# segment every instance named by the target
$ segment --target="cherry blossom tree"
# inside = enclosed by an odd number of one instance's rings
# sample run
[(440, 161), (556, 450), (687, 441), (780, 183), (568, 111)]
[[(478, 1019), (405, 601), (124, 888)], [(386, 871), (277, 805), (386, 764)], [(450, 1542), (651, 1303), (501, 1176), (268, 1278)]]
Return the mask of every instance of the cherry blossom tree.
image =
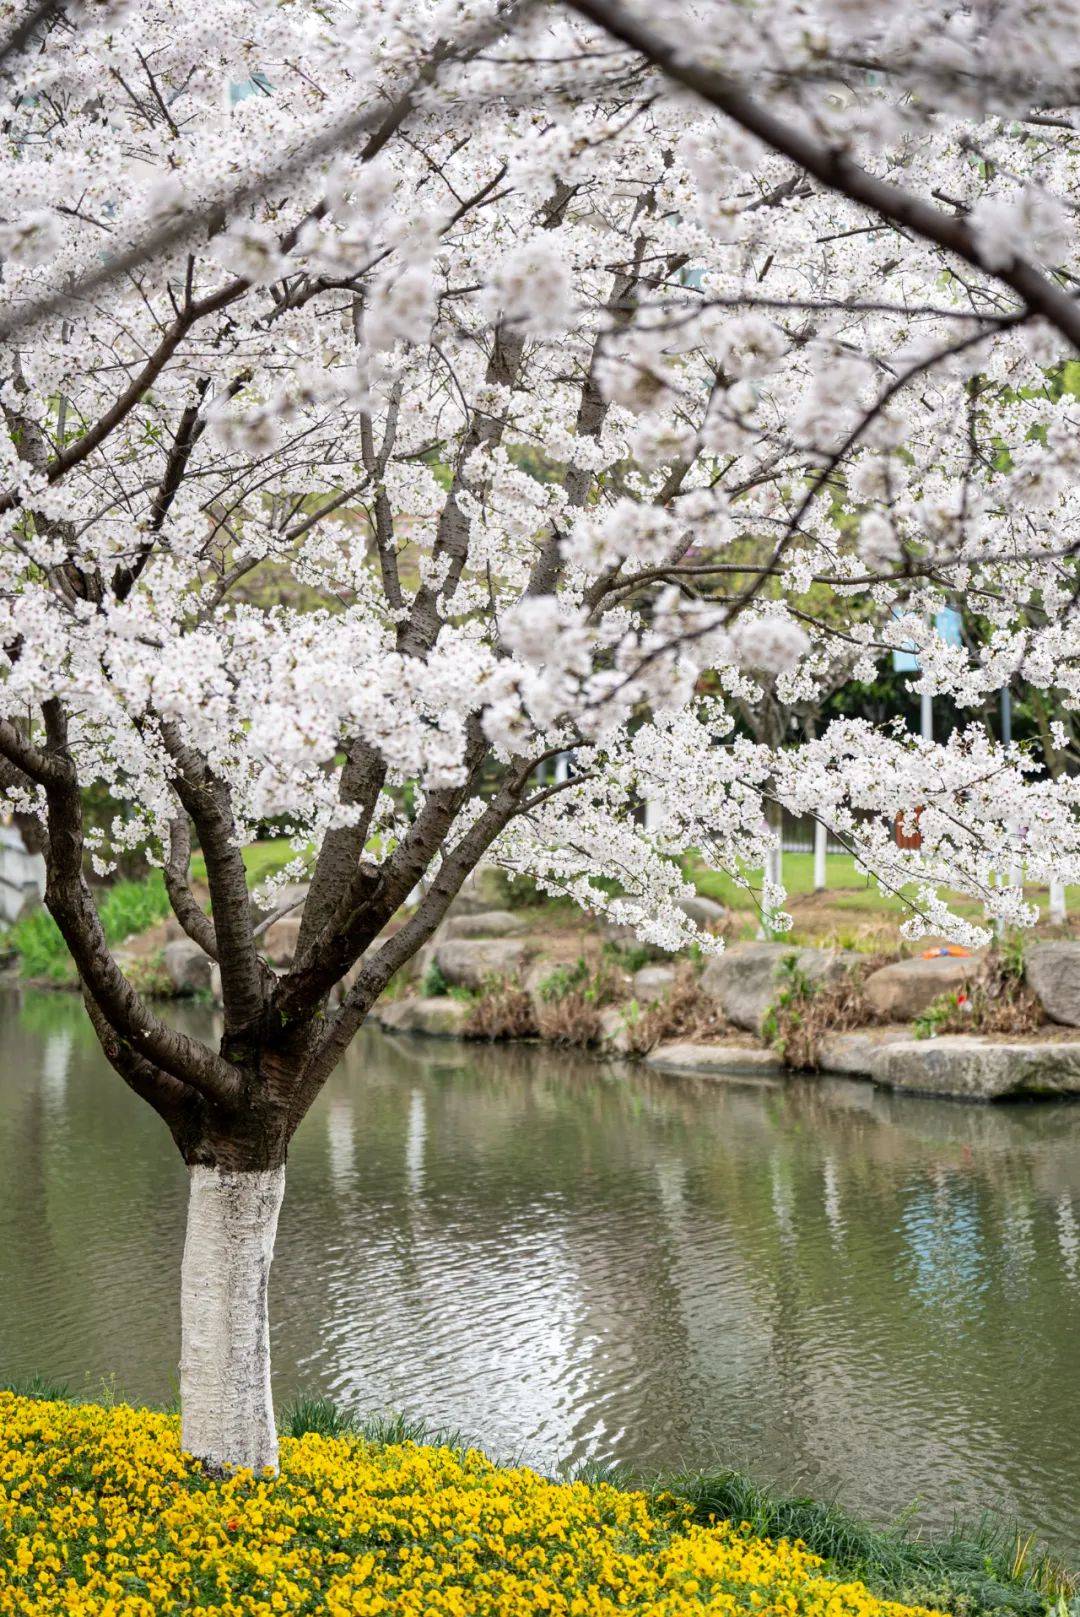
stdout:
[[(747, 886), (768, 859), (777, 809), (817, 816), (886, 890), (907, 892), (910, 935), (985, 936), (949, 909), (948, 890), (978, 898), (990, 919), (1023, 926), (1035, 918), (1010, 870), (1033, 882), (1080, 880), (1075, 777), (969, 723), (939, 746), (862, 720), (838, 720), (801, 745), (736, 733), (736, 712), (806, 708), (903, 645), (918, 648), (922, 685), (977, 715), (993, 690), (1022, 679), (1060, 713), (1078, 703), (1076, 406), (1061, 371), (1080, 338), (1075, 201), (1077, 6), (826, 0), (519, 3), (407, 0), (350, 5), (15, 0), (5, 6), (0, 499), (0, 759), (5, 800), (48, 865), (47, 903), (78, 966), (88, 1011), (108, 1062), (169, 1127), (192, 1179), (181, 1303), (183, 1443), (209, 1465), (276, 1465), (265, 1295), (290, 1137), (388, 982), (431, 936), (477, 863), (490, 859), (668, 946), (720, 947), (686, 918), (679, 854), (692, 847)], [(129, 982), (106, 944), (88, 877), (137, 849), (162, 868), (176, 920), (220, 969), (224, 1031), (216, 1049), (168, 1026)], [(241, 851), (268, 817), (285, 821), (309, 889), (294, 963), (278, 975), (263, 960)], [(106, 834), (83, 821), (83, 793), (94, 787), (128, 805)], [(979, 632), (959, 647), (935, 635), (935, 614), (958, 601)], [(205, 856), (212, 913), (201, 908), (188, 878), (194, 838)], [(918, 809), (921, 851), (894, 846), (893, 819)], [(574, 776), (551, 783), (542, 766), (571, 748)], [(766, 882), (756, 894), (775, 925), (784, 894)]]

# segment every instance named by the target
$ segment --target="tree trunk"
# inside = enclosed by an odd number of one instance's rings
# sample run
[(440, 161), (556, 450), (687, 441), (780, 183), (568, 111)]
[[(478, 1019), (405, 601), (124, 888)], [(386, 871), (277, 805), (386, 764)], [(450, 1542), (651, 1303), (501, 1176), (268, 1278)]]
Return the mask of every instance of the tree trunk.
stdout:
[(214, 1470), (239, 1467), (278, 1469), (278, 1446), (271, 1396), (267, 1297), (269, 1274), (285, 1180), (285, 1166), (250, 1172), (195, 1165), (190, 1168), (189, 1208), (182, 1268), (182, 1342), (180, 1368), (183, 1448)]

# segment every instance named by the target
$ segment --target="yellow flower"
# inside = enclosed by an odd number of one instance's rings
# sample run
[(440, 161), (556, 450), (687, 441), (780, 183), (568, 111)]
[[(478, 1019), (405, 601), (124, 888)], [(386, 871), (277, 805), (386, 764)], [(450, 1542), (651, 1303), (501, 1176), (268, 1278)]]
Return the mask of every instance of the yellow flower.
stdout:
[(147, 1411), (24, 1400), (0, 1392), (0, 1617), (170, 1617), (196, 1610), (211, 1617), (262, 1617), (274, 1613), (327, 1613), (331, 1617), (737, 1617), (756, 1611), (779, 1617), (935, 1617), (878, 1599), (860, 1584), (831, 1581), (803, 1545), (755, 1539), (746, 1526), (693, 1524), (685, 1502), (597, 1485), (555, 1483), (525, 1468), (498, 1468), (478, 1452), (407, 1444), (376, 1446), (356, 1437), (284, 1439), (279, 1477), (256, 1480), (248, 1472), (213, 1481), (180, 1451), (177, 1418)]

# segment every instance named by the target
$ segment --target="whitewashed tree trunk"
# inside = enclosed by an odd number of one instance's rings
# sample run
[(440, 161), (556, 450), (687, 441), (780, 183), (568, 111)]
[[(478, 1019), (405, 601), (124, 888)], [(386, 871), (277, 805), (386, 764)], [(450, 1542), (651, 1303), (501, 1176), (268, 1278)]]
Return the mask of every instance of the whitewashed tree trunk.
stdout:
[(266, 1467), (278, 1468), (278, 1447), (271, 1395), (268, 1314), (268, 1281), (285, 1181), (284, 1166), (267, 1171), (239, 1172), (194, 1165), (190, 1170), (189, 1205), (181, 1284), (182, 1345), (180, 1367), (183, 1448), (212, 1468), (249, 1467), (257, 1472)]

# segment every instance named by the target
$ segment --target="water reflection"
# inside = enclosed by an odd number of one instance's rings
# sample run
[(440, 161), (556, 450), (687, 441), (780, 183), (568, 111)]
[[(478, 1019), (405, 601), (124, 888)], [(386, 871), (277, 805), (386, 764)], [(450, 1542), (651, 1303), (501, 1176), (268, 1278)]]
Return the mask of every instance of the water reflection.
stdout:
[[(480, 1436), (490, 1448), (548, 1464), (592, 1454), (659, 1466), (720, 1460), (841, 1497), (883, 1518), (920, 1496), (931, 1520), (992, 1505), (1021, 1515), (1066, 1550), (1080, 1551), (1080, 1460), (1075, 1436), (1080, 1110), (1064, 1104), (979, 1108), (887, 1095), (841, 1081), (742, 1089), (607, 1069), (537, 1049), (470, 1049), (365, 1035), (333, 1078), (294, 1143), (273, 1284), (276, 1396), (317, 1389), (360, 1409), (400, 1407)], [(184, 1173), (162, 1128), (103, 1065), (79, 1005), (59, 995), (0, 1001), (0, 1377), (38, 1372), (92, 1387), (113, 1375), (132, 1399), (165, 1400), (175, 1388), (177, 1276), (185, 1197)]]

